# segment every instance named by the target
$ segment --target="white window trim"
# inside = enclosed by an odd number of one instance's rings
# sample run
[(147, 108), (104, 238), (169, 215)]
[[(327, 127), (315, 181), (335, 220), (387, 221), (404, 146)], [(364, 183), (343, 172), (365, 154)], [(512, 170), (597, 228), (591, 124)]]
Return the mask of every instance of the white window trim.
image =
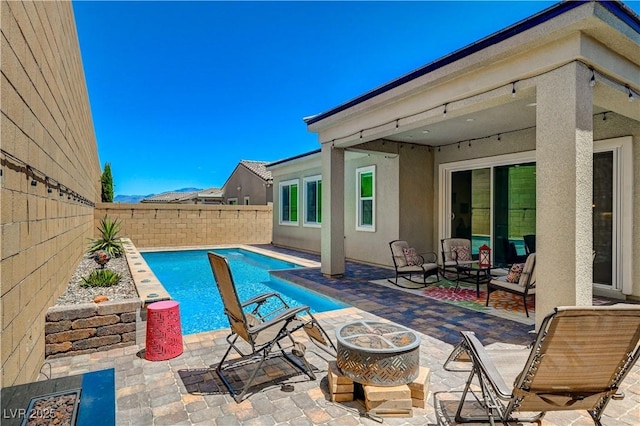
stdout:
[(250, 205), (250, 196), (244, 196), (244, 205)]
[(304, 177), (303, 180), (303, 226), (306, 227), (317, 228), (321, 228), (321, 222), (307, 222), (307, 207), (308, 205), (307, 200), (308, 196), (307, 189), (307, 183), (314, 181), (316, 182), (316, 190), (317, 188), (317, 182), (322, 182), (322, 175), (313, 175), (315, 176)]
[[(620, 225), (615, 227), (613, 248), (617, 251), (617, 269), (615, 273), (613, 291), (617, 291), (627, 295), (632, 294), (633, 252), (633, 241), (632, 237), (633, 221), (633, 149), (632, 136), (594, 141), (594, 152), (614, 151), (615, 170), (614, 177), (617, 181), (617, 192), (613, 194), (617, 212), (614, 219)], [(606, 287), (595, 284), (593, 286), (601, 289)]]
[[(355, 193), (356, 207), (355, 212), (356, 214), (355, 223), (357, 231), (372, 232), (376, 232), (376, 175), (375, 164), (370, 166), (362, 167), (356, 169), (356, 195)], [(361, 209), (360, 186), (360, 175), (368, 172), (372, 172), (372, 225), (360, 225), (361, 221)]]
[[(278, 198), (279, 202), (278, 221), (280, 225), (287, 226), (298, 226), (299, 222), (300, 211), (299, 207), (300, 195), (300, 179), (292, 179), (285, 181), (279, 183)], [(295, 221), (283, 221), (282, 218), (283, 205), (282, 201), (282, 188), (285, 186), (290, 186), (294, 184), (298, 186), (298, 201), (297, 199), (298, 207), (298, 219)]]
[[(238, 203), (238, 199), (236, 198), (228, 198), (227, 200), (227, 204), (230, 205), (237, 205)], [(231, 204), (234, 202), (235, 202), (235, 204)]]

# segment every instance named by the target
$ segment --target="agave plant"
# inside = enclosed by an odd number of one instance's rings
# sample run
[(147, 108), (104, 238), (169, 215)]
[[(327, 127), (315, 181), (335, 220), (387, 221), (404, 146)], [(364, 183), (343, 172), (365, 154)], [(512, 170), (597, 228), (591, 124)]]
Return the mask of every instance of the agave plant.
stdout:
[(98, 269), (91, 272), (91, 274), (87, 277), (82, 277), (82, 284), (79, 284), (83, 287), (109, 287), (117, 284), (120, 280), (121, 276), (117, 273), (108, 269)]
[(124, 249), (118, 234), (120, 230), (121, 223), (117, 219), (113, 221), (106, 216), (100, 220), (100, 224), (98, 228), (101, 237), (91, 241), (88, 251), (89, 254), (93, 254), (101, 250), (107, 253), (112, 257), (119, 257), (123, 254)]

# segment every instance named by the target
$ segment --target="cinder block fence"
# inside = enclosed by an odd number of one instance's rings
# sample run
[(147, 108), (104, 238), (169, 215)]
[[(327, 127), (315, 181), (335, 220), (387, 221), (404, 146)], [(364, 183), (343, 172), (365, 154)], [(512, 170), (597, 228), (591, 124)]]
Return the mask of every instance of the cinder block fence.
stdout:
[(261, 244), (270, 243), (272, 238), (272, 205), (225, 205), (151, 204), (97, 203), (94, 215), (94, 223), (96, 228), (103, 217), (107, 216), (113, 220), (117, 219), (122, 223), (121, 235), (130, 239), (139, 248), (216, 245), (221, 244)]

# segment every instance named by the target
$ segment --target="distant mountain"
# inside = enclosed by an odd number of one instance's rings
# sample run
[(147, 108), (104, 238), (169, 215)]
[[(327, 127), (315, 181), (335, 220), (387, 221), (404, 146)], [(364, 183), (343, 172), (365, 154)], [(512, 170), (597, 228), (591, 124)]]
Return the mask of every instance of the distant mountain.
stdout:
[[(147, 195), (116, 195), (114, 198), (114, 202), (119, 203), (139, 203), (142, 199), (153, 196), (159, 194), (149, 194)], [(178, 189), (170, 191), (164, 191), (167, 192), (191, 192), (203, 190), (201, 188), (189, 187), (187, 188)]]
[(168, 192), (190, 192), (201, 191), (202, 189), (203, 188), (188, 187), (190, 188), (185, 188), (169, 191), (165, 191)]
[(151, 194), (147, 195), (118, 195), (114, 197), (114, 202), (117, 203), (137, 203), (141, 200), (155, 194)]

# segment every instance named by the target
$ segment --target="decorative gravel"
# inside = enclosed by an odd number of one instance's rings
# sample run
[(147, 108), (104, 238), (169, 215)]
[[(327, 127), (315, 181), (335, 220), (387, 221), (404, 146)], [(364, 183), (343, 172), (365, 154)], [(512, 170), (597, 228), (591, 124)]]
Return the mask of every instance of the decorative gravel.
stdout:
[(86, 277), (94, 270), (99, 269), (99, 266), (92, 258), (84, 257), (81, 261), (69, 282), (66, 291), (60, 296), (56, 302), (57, 306), (61, 305), (80, 304), (92, 302), (96, 296), (102, 295), (107, 296), (109, 301), (116, 301), (134, 298), (139, 298), (125, 256), (117, 258), (113, 258), (106, 264), (105, 269), (109, 269), (121, 275), (119, 283), (110, 287), (81, 287), (82, 277)]

